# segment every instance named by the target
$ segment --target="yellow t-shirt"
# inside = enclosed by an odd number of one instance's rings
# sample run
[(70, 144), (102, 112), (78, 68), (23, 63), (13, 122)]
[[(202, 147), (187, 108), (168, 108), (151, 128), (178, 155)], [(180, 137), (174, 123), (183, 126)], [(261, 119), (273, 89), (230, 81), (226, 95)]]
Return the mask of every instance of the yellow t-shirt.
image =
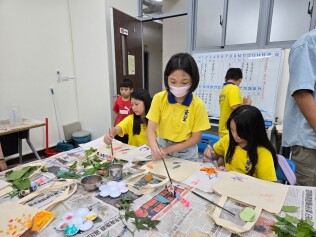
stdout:
[(219, 130), (219, 136), (222, 137), (227, 134), (229, 133), (226, 127), (226, 123), (233, 110), (230, 108), (232, 107), (243, 103), (242, 95), (240, 90), (238, 86), (233, 84), (226, 84), (225, 86), (224, 84), (222, 91), (220, 92), (219, 99), (220, 109)]
[(122, 132), (117, 134), (122, 137), (126, 134), (128, 135), (128, 144), (130, 145), (139, 146), (144, 144), (148, 145), (146, 134), (146, 126), (145, 124), (141, 124), (141, 129), (140, 134), (137, 135), (136, 133), (134, 136), (133, 131), (134, 115), (132, 114), (123, 119), (118, 125), (122, 130)]
[[(274, 165), (273, 158), (271, 152), (267, 149), (263, 147), (257, 147), (258, 156), (258, 160), (255, 171), (253, 176), (259, 179), (270, 181), (277, 181), (276, 175), (276, 171)], [(247, 151), (239, 146), (236, 146), (234, 155), (230, 163), (225, 162), (225, 166), (228, 170), (235, 171), (240, 173), (245, 174), (251, 169), (251, 163), (249, 157), (248, 159)], [(224, 137), (220, 139), (217, 143), (214, 144), (214, 151), (219, 155), (225, 158), (227, 154), (229, 145), (229, 135), (225, 135)]]
[[(204, 104), (202, 100), (196, 96), (192, 94), (183, 102), (187, 105), (175, 103), (174, 98), (171, 93), (168, 100), (168, 91), (163, 91), (156, 94), (153, 98), (152, 102), (151, 107), (146, 117), (153, 122), (157, 123), (157, 135), (162, 138), (175, 142), (181, 142), (190, 138), (193, 132), (197, 132), (209, 129), (210, 125), (207, 112)], [(170, 97), (173, 100), (171, 104), (169, 101)], [(190, 101), (191, 97), (193, 99)]]

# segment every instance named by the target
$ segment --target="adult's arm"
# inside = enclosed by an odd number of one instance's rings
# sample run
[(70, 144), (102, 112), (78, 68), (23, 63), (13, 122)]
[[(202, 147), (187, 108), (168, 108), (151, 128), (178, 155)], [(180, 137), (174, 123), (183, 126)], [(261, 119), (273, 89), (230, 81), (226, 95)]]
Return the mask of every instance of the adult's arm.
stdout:
[(293, 96), (300, 110), (308, 122), (315, 132), (316, 134), (316, 104), (314, 100), (313, 95), (312, 93), (316, 93), (309, 90), (299, 90), (294, 92)]

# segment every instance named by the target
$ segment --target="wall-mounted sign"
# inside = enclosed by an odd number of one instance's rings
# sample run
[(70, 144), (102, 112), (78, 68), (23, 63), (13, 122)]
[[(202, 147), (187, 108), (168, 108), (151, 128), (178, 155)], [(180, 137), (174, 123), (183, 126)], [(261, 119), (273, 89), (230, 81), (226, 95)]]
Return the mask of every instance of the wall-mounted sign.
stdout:
[(128, 30), (123, 28), (120, 28), (120, 34), (128, 35)]
[(128, 74), (131, 75), (135, 75), (135, 56), (133, 55), (128, 55)]

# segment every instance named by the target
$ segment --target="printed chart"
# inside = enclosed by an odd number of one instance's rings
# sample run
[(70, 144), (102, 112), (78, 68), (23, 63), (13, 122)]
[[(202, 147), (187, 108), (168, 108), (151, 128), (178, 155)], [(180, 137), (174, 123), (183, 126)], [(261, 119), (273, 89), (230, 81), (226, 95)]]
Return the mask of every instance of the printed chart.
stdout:
[(274, 120), (279, 80), (282, 72), (284, 53), (282, 49), (275, 49), (271, 50), (243, 51), (209, 53), (193, 54), (199, 68), (200, 78), (199, 86), (195, 92), (195, 94), (203, 100), (206, 106), (209, 117), (218, 118), (220, 113), (219, 102), (219, 94), (225, 81), (225, 76), (228, 69), (232, 67), (238, 67), (242, 69), (243, 73), (243, 80), (240, 87), (243, 97), (251, 97), (253, 105), (260, 109), (266, 122), (266, 126), (270, 126)]

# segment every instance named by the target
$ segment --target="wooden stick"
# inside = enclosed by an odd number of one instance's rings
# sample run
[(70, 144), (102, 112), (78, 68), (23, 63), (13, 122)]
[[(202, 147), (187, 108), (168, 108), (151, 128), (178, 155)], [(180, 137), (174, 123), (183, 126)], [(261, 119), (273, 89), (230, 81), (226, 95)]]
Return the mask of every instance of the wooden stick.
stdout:
[(209, 202), (217, 207), (218, 207), (232, 215), (234, 216), (236, 215), (232, 212), (224, 208), (210, 200), (195, 192), (196, 191), (191, 191), (192, 193), (201, 198), (204, 200), (205, 200)]
[(164, 160), (164, 158), (162, 158), (163, 163), (165, 167), (169, 180), (172, 186), (172, 184), (173, 184), (168, 170), (166, 164)]
[[(111, 150), (111, 154), (114, 162), (114, 157), (113, 146), (112, 139), (110, 142)], [(109, 128), (109, 135), (111, 135), (110, 131), (112, 130)]]

